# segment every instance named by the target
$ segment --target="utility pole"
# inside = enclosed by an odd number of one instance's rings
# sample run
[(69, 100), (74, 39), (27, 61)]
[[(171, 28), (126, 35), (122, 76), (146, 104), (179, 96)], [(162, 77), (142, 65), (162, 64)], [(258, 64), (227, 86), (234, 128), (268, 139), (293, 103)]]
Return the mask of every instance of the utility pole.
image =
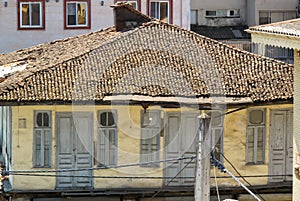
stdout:
[(210, 166), (211, 138), (208, 134), (208, 130), (210, 119), (208, 115), (203, 112), (205, 111), (201, 111), (201, 113), (199, 117), (198, 142), (197, 151), (196, 172), (196, 179), (195, 184), (194, 195), (195, 201), (209, 201), (210, 199)]

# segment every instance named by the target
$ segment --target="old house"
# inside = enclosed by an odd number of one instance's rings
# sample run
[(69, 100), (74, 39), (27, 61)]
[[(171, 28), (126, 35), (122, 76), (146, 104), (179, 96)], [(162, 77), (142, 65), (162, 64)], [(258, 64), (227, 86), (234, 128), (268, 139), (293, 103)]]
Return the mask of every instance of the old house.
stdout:
[[(4, 166), (4, 172), (8, 177), (3, 183), (2, 198), (14, 200), (95, 200), (100, 198), (104, 200), (193, 200), (195, 176), (195, 160), (197, 136), (199, 125), (198, 115), (205, 113), (211, 117), (208, 137), (211, 141), (212, 146), (207, 148), (208, 156), (213, 149), (215, 155), (228, 169), (246, 180), (246, 185), (266, 200), (287, 200), (291, 199), (293, 92), (293, 66), (282, 62), (243, 51), (162, 21), (153, 20), (143, 15), (126, 4), (116, 4), (114, 8), (116, 26), (90, 33), (48, 43), (0, 55), (1, 74), (0, 91), (1, 116), (0, 120), (1, 142), (1, 160)], [(232, 198), (242, 200), (249, 200), (249, 196), (231, 177), (212, 168), (211, 173), (211, 196), (214, 200), (217, 193), (216, 186), (222, 198)]]

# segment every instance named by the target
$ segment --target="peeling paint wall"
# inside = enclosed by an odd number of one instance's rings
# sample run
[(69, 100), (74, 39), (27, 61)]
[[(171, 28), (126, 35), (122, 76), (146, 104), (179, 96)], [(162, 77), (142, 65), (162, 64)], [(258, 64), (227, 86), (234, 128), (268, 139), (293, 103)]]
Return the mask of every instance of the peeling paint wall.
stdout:
[[(105, 109), (116, 109), (118, 113), (118, 165), (135, 163), (139, 163), (140, 159), (139, 153), (140, 151), (140, 114), (142, 110), (142, 106), (120, 106), (116, 105), (102, 106), (41, 106), (21, 106), (12, 108), (13, 135), (12, 166), (12, 170), (55, 170), (55, 149), (57, 149), (55, 135), (55, 124), (56, 112), (89, 111), (94, 113), (94, 147), (97, 140), (97, 111)], [(264, 175), (268, 175), (269, 154), (268, 153), (269, 147), (270, 115), (270, 110), (280, 108), (284, 109), (293, 107), (290, 103), (286, 105), (276, 105), (257, 108), (266, 108), (266, 148), (265, 163), (256, 165), (246, 165), (246, 140), (247, 110), (245, 109), (226, 115), (224, 133), (224, 154), (239, 171), (243, 176)], [(52, 110), (52, 168), (33, 168), (32, 158), (33, 152), (33, 128), (34, 110)], [(161, 187), (163, 183), (163, 179), (133, 179), (129, 178), (123, 179), (112, 179), (94, 178), (94, 188), (111, 188), (144, 187), (148, 188), (155, 187)], [(140, 167), (138, 166), (115, 169), (94, 170), (94, 176), (146, 176), (163, 177), (163, 165), (161, 164), (159, 168)], [(55, 189), (55, 177), (45, 177), (13, 176), (13, 189), (32, 189)], [(253, 185), (264, 185), (268, 184), (268, 177), (250, 178), (246, 179)], [(220, 179), (219, 177), (218, 182), (219, 186), (239, 186), (232, 178)], [(165, 112), (171, 112), (190, 111), (190, 108), (178, 108), (168, 109), (155, 106), (147, 109), (158, 109)], [(19, 119), (27, 120), (25, 128), (19, 128)], [(232, 167), (225, 160), (224, 164), (227, 169), (236, 174)], [(162, 134), (160, 138), (161, 147), (164, 148), (164, 137)], [(217, 176), (229, 176), (217, 170)], [(164, 159), (163, 148), (160, 153), (160, 159)], [(212, 167), (211, 172), (211, 176), (215, 175)], [(211, 185), (214, 186), (214, 179), (211, 179)], [(160, 118), (164, 118), (164, 113), (162, 113)], [(97, 161), (94, 161), (95, 166)]]

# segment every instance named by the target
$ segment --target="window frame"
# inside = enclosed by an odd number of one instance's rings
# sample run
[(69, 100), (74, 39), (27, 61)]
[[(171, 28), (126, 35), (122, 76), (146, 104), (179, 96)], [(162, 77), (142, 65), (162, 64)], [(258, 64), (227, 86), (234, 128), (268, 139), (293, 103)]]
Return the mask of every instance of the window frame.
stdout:
[[(289, 15), (290, 14), (292, 13), (296, 15), (294, 16), (297, 17), (297, 14), (295, 10), (259, 10), (258, 15), (258, 21), (259, 25), (267, 24), (282, 21), (282, 20), (277, 21), (273, 21), (274, 19), (274, 17), (272, 21), (272, 13), (282, 13), (283, 19), (283, 21), (293, 19), (295, 18), (290, 18)], [(263, 17), (269, 20), (266, 21), (268, 22), (262, 23), (261, 20), (262, 22), (261, 18), (262, 18), (261, 16), (263, 13), (268, 15), (266, 16), (268, 17)]]
[(114, 0), (114, 3), (121, 2), (135, 2), (137, 5), (136, 11), (137, 10), (141, 12), (141, 0)]
[[(96, 154), (97, 163), (96, 163), (98, 167), (104, 167), (112, 165), (117, 165), (118, 163), (118, 117), (117, 110), (113, 110), (115, 109), (111, 110), (99, 110), (97, 113), (97, 156)], [(100, 137), (102, 129), (112, 129), (115, 131), (114, 135), (114, 140), (113, 146), (115, 146), (113, 154), (113, 159), (112, 163), (109, 164), (101, 163), (102, 156), (100, 152), (101, 136)], [(110, 126), (105, 126), (101, 125), (101, 114), (105, 113), (109, 113), (107, 112), (111, 112), (113, 116), (114, 122), (114, 124)], [(104, 153), (104, 160), (105, 162), (107, 156)], [(107, 152), (107, 150), (104, 151)], [(104, 143), (105, 144), (106, 140)]]
[[(34, 169), (35, 168), (51, 168), (52, 166), (52, 134), (53, 136), (52, 129), (53, 125), (52, 124), (52, 111), (50, 110), (35, 110), (34, 112), (33, 133), (33, 160), (32, 160)], [(49, 126), (47, 127), (42, 126), (40, 127), (36, 124), (37, 120), (37, 115), (40, 113), (47, 113), (49, 116)], [(45, 149), (41, 148), (45, 146), (45, 132), (42, 131), (47, 131), (50, 133), (48, 137), (49, 143), (49, 157), (48, 155), (49, 160), (49, 162), (48, 160), (49, 165), (45, 165), (44, 150)], [(37, 130), (41, 130), (41, 146), (40, 150), (41, 150), (40, 156), (40, 160), (42, 165), (37, 165), (37, 159), (36, 161), (37, 155), (37, 151), (36, 153), (37, 147), (37, 143), (36, 131), (39, 131)]]
[[(154, 160), (151, 161), (158, 161), (160, 160), (160, 142), (161, 122), (161, 111), (159, 110), (141, 110), (140, 115), (140, 164), (141, 162), (140, 166), (142, 167), (159, 168), (161, 164), (157, 163), (148, 163), (150, 161), (146, 161), (144, 157), (143, 158), (144, 154), (150, 154), (148, 153), (144, 153), (143, 144), (144, 142), (142, 141), (146, 141), (151, 142), (151, 139), (154, 139), (156, 142), (156, 153), (154, 152), (149, 153), (154, 155)], [(150, 116), (150, 113), (157, 115), (155, 124), (151, 124), (145, 125), (143, 120), (146, 113), (148, 113)], [(143, 131), (144, 128), (155, 130), (153, 131), (158, 131), (158, 132), (154, 137), (150, 139), (142, 135), (145, 134)], [(148, 148), (153, 146), (152, 142), (151, 144), (146, 145), (148, 146)], [(149, 164), (144, 164), (142, 163), (147, 163)]]
[[(90, 29), (91, 27), (91, 0), (64, 0), (64, 29)], [(68, 25), (67, 7), (68, 2), (69, 3), (76, 3), (76, 6), (79, 3), (86, 3), (87, 5), (86, 17), (87, 19), (86, 25)], [(78, 17), (77, 14), (76, 17)]]
[[(240, 9), (219, 9), (215, 10), (205, 10), (205, 17), (208, 18), (240, 18)], [(212, 12), (216, 13), (214, 15), (210, 15), (207, 13)], [(225, 14), (220, 14), (220, 12), (227, 13)], [(232, 12), (235, 14), (231, 15), (231, 13)]]
[[(252, 109), (248, 109), (247, 112), (247, 119), (246, 138), (246, 152), (245, 156), (246, 156), (245, 160), (247, 165), (254, 165), (265, 164), (266, 148), (266, 109), (264, 108), (254, 108)], [(252, 123), (250, 121), (250, 113), (253, 111), (257, 111), (255, 110), (262, 111), (263, 113), (263, 123), (258, 124)], [(262, 161), (257, 161), (258, 149), (258, 129), (261, 128), (263, 129), (262, 144)], [(249, 141), (250, 129), (254, 129), (253, 144), (253, 161), (249, 161), (248, 155), (249, 151)]]
[(173, 0), (147, 0), (147, 15), (151, 17), (151, 2), (168, 2), (168, 22), (166, 23), (172, 24), (173, 22)]
[[(45, 28), (45, 1), (41, 0), (18, 0), (17, 4), (18, 20), (18, 30), (44, 30)], [(38, 25), (31, 26), (33, 25), (22, 25), (22, 8), (21, 10), (22, 4), (28, 4), (30, 5), (34, 3), (34, 4), (39, 3), (40, 5), (40, 21), (41, 25), (37, 26)]]

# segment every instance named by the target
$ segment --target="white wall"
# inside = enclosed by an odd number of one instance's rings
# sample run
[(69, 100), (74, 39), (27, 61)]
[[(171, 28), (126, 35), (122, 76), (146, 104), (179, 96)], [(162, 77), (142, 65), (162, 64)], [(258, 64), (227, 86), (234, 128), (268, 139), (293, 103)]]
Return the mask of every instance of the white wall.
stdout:
[[(199, 25), (214, 26), (232, 26), (242, 24), (246, 24), (250, 26), (259, 25), (259, 11), (273, 11), (271, 10), (278, 11), (295, 11), (297, 4), (298, 0), (225, 0), (221, 1), (217, 0), (191, 0), (191, 9), (193, 10), (198, 9), (198, 19)], [(213, 19), (209, 18), (205, 18), (205, 10), (216, 10), (218, 9), (240, 9), (240, 18), (215, 18)]]
[(189, 29), (190, 27), (190, 0), (173, 0), (173, 24), (175, 24), (184, 28)]
[[(4, 7), (4, 6), (1, 0), (0, 7), (0, 42), (1, 44), (0, 49), (0, 53), (8, 52), (19, 49), (43, 43), (54, 40), (85, 33), (113, 25), (113, 13), (111, 8), (109, 8), (110, 3), (106, 0), (108, 5), (101, 6), (98, 0), (91, 0), (91, 29), (83, 29), (65, 30), (64, 27), (63, 0), (59, 0), (59, 3), (54, 0), (49, 0), (49, 2), (45, 2), (45, 30), (18, 30), (17, 18), (18, 16), (16, 5), (17, 5), (17, 0), (8, 0), (8, 7)], [(113, 1), (114, 0), (110, 0), (112, 4)]]
[[(254, 12), (255, 18), (255, 24), (253, 24), (254, 25), (259, 25), (259, 11), (295, 11), (298, 3), (298, 0), (255, 0), (255, 14)], [(250, 26), (252, 26), (252, 25), (251, 23)]]
[[(102, 7), (99, 0), (91, 0), (91, 29), (83, 29), (65, 30), (64, 27), (63, 0), (56, 1), (54, 0), (49, 0), (49, 2), (45, 2), (45, 17), (46, 23), (45, 30), (18, 30), (17, 17), (18, 17), (17, 10), (17, 0), (8, 0), (8, 7), (4, 7), (4, 0), (0, 0), (0, 53), (4, 53), (39, 44), (55, 40), (90, 32), (111, 26), (114, 24), (113, 11), (110, 6), (114, 4), (114, 0), (104, 0), (104, 4)], [(190, 0), (173, 0), (173, 24), (189, 29), (190, 23)], [(147, 0), (141, 0), (141, 11), (145, 14), (147, 14)]]
[[(216, 0), (191, 0), (191, 9), (196, 10), (198, 10), (198, 21), (199, 25), (210, 26), (233, 26), (238, 25), (245, 24), (246, 20), (246, 0), (222, 0), (224, 1)], [(220, 9), (240, 9), (240, 18), (206, 18), (205, 16), (206, 10), (217, 10)]]

